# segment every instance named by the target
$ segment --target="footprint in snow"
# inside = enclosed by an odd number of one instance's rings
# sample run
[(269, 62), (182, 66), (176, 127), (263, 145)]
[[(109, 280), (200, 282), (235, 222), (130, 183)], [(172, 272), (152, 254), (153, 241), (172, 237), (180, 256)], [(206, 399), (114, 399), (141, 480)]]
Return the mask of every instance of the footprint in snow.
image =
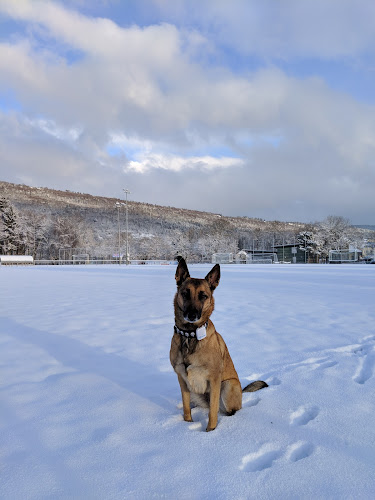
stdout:
[(279, 378), (275, 377), (271, 377), (271, 378), (266, 380), (267, 384), (270, 386), (274, 386), (281, 385), (281, 382)]
[(314, 447), (311, 443), (307, 442), (299, 441), (289, 446), (286, 453), (286, 458), (291, 462), (296, 462), (305, 458), (309, 457), (314, 451)]
[(269, 443), (264, 445), (256, 452), (246, 455), (242, 458), (242, 462), (239, 468), (244, 471), (251, 472), (261, 471), (265, 469), (270, 468), (273, 464), (273, 462), (282, 456), (282, 450)]
[(248, 472), (258, 472), (272, 467), (276, 461), (280, 460), (283, 458), (289, 462), (295, 463), (296, 462), (309, 457), (314, 452), (314, 447), (310, 442), (299, 441), (287, 447), (285, 451), (281, 448), (269, 443), (262, 446), (258, 451), (245, 455), (242, 459), (239, 469)]
[(259, 396), (255, 396), (251, 394), (247, 394), (245, 393), (243, 394), (242, 403), (242, 407), (245, 408), (256, 406), (261, 400)]
[(329, 368), (336, 365), (338, 363), (328, 357), (323, 357), (325, 358), (309, 358), (295, 365), (298, 368), (304, 368), (308, 367), (312, 370), (323, 369)]
[(298, 425), (296, 426), (306, 425), (317, 417), (319, 413), (319, 408), (315, 406), (301, 406), (295, 411), (290, 415), (290, 425)]
[(316, 369), (324, 369), (332, 367), (338, 364), (336, 361), (332, 360), (326, 360), (328, 361), (323, 361), (313, 368)]
[(347, 354), (348, 353), (357, 356), (359, 360), (357, 368), (352, 378), (353, 381), (361, 385), (365, 384), (375, 373), (375, 336), (371, 335), (363, 338), (361, 343), (355, 344), (351, 344), (334, 349), (332, 349), (332, 352)]
[(164, 421), (162, 424), (163, 427), (170, 427), (175, 425), (175, 424), (183, 422), (183, 418), (182, 414), (178, 414), (180, 415), (174, 415)]
[(356, 372), (353, 377), (353, 380), (357, 383), (361, 385), (365, 384), (374, 374), (375, 364), (375, 346), (368, 344), (358, 349), (355, 353), (360, 356), (359, 363)]

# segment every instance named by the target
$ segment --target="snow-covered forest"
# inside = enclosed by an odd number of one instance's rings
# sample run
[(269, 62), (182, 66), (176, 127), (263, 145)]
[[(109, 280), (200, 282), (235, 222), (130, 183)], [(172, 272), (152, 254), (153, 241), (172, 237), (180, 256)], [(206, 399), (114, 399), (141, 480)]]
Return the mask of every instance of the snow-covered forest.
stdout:
[[(131, 259), (172, 259), (178, 254), (182, 254), (190, 261), (210, 261), (214, 252), (237, 252), (242, 249), (271, 250), (274, 245), (292, 243), (308, 250), (310, 261), (325, 260), (330, 249), (345, 248), (352, 244), (359, 248), (374, 240), (375, 231), (353, 227), (347, 219), (339, 216), (329, 216), (322, 222), (307, 224), (295, 222), (268, 221), (245, 217), (227, 217), (222, 215), (128, 201), (128, 235), (129, 251)], [(119, 252), (123, 255), (125, 251), (126, 231), (126, 209), (124, 199), (107, 198), (77, 193), (0, 182), (0, 254), (31, 254), (36, 259), (58, 259), (61, 249), (73, 249), (97, 258), (108, 258)]]

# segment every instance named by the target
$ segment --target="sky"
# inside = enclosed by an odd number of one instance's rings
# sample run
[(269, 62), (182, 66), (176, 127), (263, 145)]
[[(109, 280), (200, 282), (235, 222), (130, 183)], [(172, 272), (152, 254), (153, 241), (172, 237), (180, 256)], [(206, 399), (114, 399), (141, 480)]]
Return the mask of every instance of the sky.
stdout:
[(224, 215), (258, 217), (267, 220), (314, 222), (333, 214), (348, 217), (353, 224), (374, 224), (375, 202), (375, 5), (373, 0), (219, 0), (64, 0), (0, 0), (0, 180), (120, 198), (125, 188), (131, 191), (130, 200), (220, 213)]

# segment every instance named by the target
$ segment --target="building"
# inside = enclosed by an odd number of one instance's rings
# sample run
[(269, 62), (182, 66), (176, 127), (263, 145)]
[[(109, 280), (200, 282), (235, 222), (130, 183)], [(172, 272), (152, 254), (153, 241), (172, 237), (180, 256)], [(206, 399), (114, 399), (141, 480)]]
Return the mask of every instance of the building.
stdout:
[(294, 244), (285, 244), (283, 245), (275, 245), (274, 247), (275, 253), (276, 251), (278, 261), (282, 263), (305, 263), (309, 262), (309, 253), (304, 251), (303, 249), (299, 248), (299, 246)]

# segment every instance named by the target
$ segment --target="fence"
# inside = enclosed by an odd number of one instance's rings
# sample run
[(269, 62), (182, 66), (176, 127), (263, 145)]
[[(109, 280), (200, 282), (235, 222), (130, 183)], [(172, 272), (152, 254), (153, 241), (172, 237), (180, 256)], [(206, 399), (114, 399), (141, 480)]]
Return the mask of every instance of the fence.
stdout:
[[(34, 263), (36, 265), (57, 265), (55, 266), (64, 265), (115, 265), (123, 267), (126, 266), (125, 260), (119, 263), (118, 258), (117, 260), (111, 259), (77, 259), (65, 260), (61, 259), (59, 260), (35, 260)], [(129, 265), (177, 265), (177, 261), (159, 260), (129, 260)]]

